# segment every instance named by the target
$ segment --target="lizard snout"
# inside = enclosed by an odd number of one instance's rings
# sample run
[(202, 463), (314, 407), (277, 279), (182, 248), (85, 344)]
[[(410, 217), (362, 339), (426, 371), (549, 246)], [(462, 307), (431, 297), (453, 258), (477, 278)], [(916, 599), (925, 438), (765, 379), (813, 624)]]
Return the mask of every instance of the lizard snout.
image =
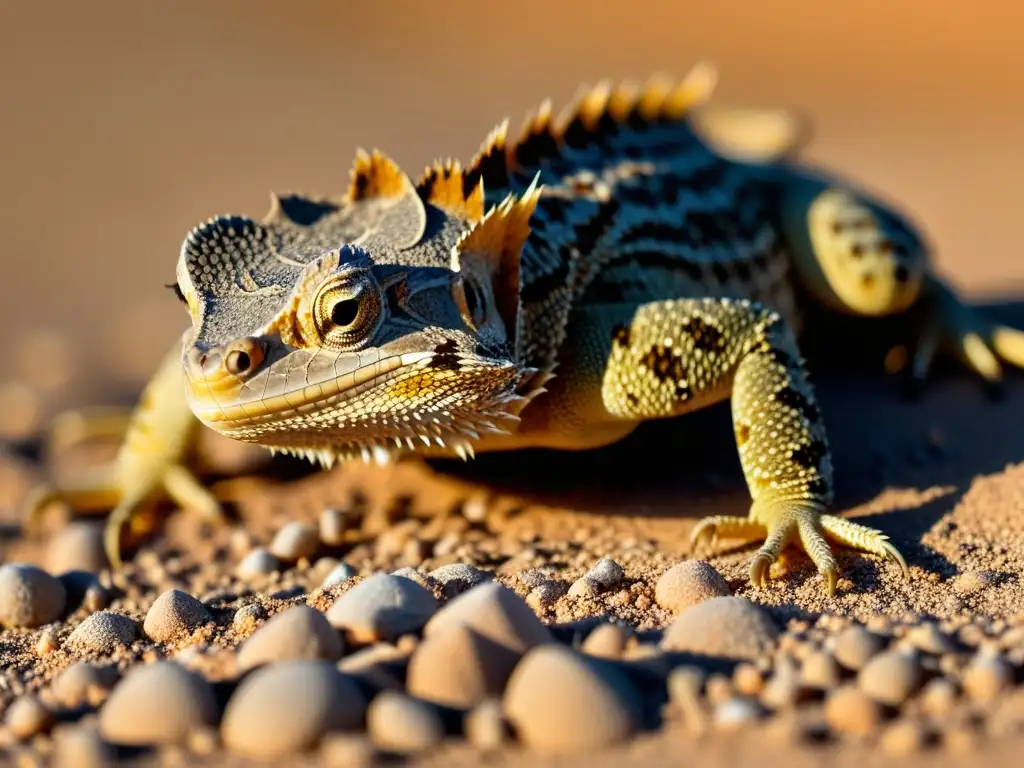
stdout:
[(246, 379), (258, 371), (265, 358), (265, 350), (260, 340), (250, 337), (245, 337), (220, 346), (204, 349), (194, 347), (185, 354), (184, 364), (188, 377), (194, 381), (203, 380), (209, 383), (224, 378)]

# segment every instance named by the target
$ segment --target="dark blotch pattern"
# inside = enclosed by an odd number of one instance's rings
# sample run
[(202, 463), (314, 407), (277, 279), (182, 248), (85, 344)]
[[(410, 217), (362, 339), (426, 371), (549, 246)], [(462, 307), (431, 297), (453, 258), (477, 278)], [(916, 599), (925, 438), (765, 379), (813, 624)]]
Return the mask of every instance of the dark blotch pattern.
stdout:
[(813, 403), (806, 397), (798, 391), (788, 385), (775, 395), (775, 399), (779, 402), (791, 408), (801, 414), (811, 423), (817, 423), (821, 418), (821, 414), (816, 404)]
[(822, 442), (817, 440), (813, 440), (809, 443), (804, 445), (792, 452), (792, 461), (804, 468), (808, 470), (817, 470), (822, 460), (827, 454), (828, 450), (826, 445)]
[(726, 340), (722, 331), (699, 316), (695, 316), (684, 321), (683, 326), (684, 331), (692, 337), (695, 349), (708, 353), (717, 353), (723, 351), (726, 345)]
[(686, 370), (682, 356), (674, 354), (671, 348), (658, 344), (649, 348), (640, 361), (659, 381), (685, 382)]

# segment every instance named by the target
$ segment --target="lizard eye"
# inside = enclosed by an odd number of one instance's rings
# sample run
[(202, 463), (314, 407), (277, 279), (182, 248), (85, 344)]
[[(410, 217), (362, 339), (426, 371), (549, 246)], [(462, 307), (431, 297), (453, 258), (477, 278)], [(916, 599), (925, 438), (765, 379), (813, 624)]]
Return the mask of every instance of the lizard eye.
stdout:
[(340, 351), (355, 350), (366, 344), (376, 331), (383, 317), (382, 299), (379, 288), (373, 278), (364, 273), (336, 276), (327, 281), (318, 292), (313, 306), (316, 328), (323, 346)]

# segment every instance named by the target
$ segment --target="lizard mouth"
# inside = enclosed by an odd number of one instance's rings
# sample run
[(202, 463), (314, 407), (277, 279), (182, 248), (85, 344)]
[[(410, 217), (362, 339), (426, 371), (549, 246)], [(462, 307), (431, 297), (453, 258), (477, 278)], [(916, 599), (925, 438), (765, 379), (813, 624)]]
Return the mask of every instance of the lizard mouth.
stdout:
[[(226, 437), (263, 445), (272, 451), (297, 455), (330, 467), (338, 459), (359, 458), (384, 464), (403, 452), (449, 453), (466, 459), (474, 455), (473, 443), (485, 435), (508, 435), (517, 428), (520, 410), (543, 389), (534, 369), (522, 369), (505, 361), (464, 359), (456, 366), (435, 364), (435, 352), (413, 352), (382, 358), (363, 366), (350, 357), (311, 362), (318, 355), (304, 352), (297, 360), (281, 359), (245, 382), (233, 377), (186, 377), (189, 406), (200, 421)], [(314, 376), (314, 370), (330, 371), (332, 375)], [(336, 370), (346, 364), (350, 369), (337, 376)]]

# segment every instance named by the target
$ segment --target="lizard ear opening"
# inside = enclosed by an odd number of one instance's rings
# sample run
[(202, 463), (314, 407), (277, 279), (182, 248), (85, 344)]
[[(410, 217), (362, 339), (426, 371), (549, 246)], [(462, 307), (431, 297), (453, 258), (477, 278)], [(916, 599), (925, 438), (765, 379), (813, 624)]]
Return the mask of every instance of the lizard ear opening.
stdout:
[(492, 294), (496, 319), (503, 325), (507, 339), (517, 341), (520, 322), (520, 264), (521, 252), (530, 233), (530, 219), (536, 207), (540, 194), (540, 188), (536, 177), (529, 188), (518, 198), (511, 194), (501, 203), (493, 208), (470, 230), (458, 242), (452, 254), (452, 269), (463, 274), (480, 285), (489, 287)]

